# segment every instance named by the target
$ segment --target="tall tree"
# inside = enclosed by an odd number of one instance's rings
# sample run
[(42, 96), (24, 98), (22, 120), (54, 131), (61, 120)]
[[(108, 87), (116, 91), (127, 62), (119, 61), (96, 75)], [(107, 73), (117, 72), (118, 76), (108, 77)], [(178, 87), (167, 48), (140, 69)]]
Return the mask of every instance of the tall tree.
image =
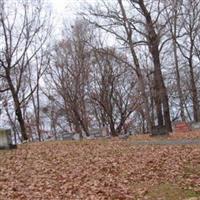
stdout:
[[(22, 140), (28, 140), (28, 135), (26, 130), (25, 121), (22, 110), (23, 107), (29, 99), (31, 95), (37, 88), (38, 84), (34, 85), (31, 92), (27, 82), (27, 76), (29, 63), (31, 63), (40, 50), (47, 40), (49, 33), (49, 27), (47, 27), (47, 19), (43, 11), (43, 7), (42, 3), (38, 0), (36, 4), (29, 1), (23, 1), (16, 2), (10, 6), (13, 1), (1, 1), (0, 6), (0, 30), (2, 49), (0, 53), (0, 73), (1, 81), (6, 82), (6, 89), (10, 91), (14, 103), (15, 113), (17, 117), (21, 130)], [(19, 8), (22, 12), (18, 13)]]
[(100, 116), (102, 127), (109, 126), (109, 131), (112, 136), (117, 136), (127, 132), (128, 127), (126, 127), (128, 119), (130, 121), (130, 116), (134, 114), (137, 110), (141, 102), (139, 96), (137, 96), (136, 87), (136, 82), (133, 76), (132, 70), (129, 66), (125, 66), (124, 60), (126, 59), (124, 55), (120, 53), (115, 49), (111, 48), (98, 48), (93, 51), (94, 53), (94, 58), (92, 74), (93, 78), (92, 85), (94, 85), (91, 90), (91, 97), (92, 105), (96, 108), (97, 112)]
[[(100, 6), (95, 9), (90, 7), (89, 15), (91, 15), (94, 17), (93, 19), (85, 14), (84, 15), (90, 23), (94, 24), (94, 25), (112, 35), (111, 37), (116, 37), (119, 42), (124, 44), (124, 47), (129, 49), (129, 53), (130, 53), (132, 59), (132, 63), (129, 62), (129, 65), (135, 73), (137, 75), (138, 83), (142, 97), (143, 101), (143, 107), (145, 119), (147, 123), (148, 131), (151, 132), (153, 124), (153, 123), (150, 116), (150, 112), (148, 98), (148, 94), (147, 94), (143, 75), (142, 70), (137, 53), (136, 52), (136, 47), (141, 43), (137, 41), (137, 36), (135, 36), (133, 31), (129, 17), (127, 15), (126, 10), (121, 0), (118, 0), (118, 4), (116, 5), (114, 4), (112, 7), (105, 2), (104, 1), (103, 6)], [(104, 20), (103, 22), (98, 20), (100, 18)], [(118, 5), (119, 5), (120, 10), (118, 10)], [(101, 9), (103, 7), (106, 9)]]
[[(167, 130), (171, 132), (172, 130), (170, 115), (170, 111), (169, 106), (167, 90), (165, 85), (161, 68), (160, 53), (159, 47), (160, 43), (160, 37), (159, 33), (156, 32), (157, 19), (162, 11), (158, 9), (157, 12), (157, 17), (155, 21), (153, 20), (152, 15), (148, 9), (144, 1), (145, 0), (130, 0), (130, 2), (134, 5), (138, 5), (141, 13), (145, 19), (145, 24), (147, 44), (149, 48), (150, 53), (152, 56), (154, 67), (154, 95), (156, 110), (158, 122), (158, 126), (161, 127), (166, 126)], [(157, 2), (160, 3), (160, 1)]]
[(181, 85), (180, 67), (179, 64), (178, 47), (177, 44), (180, 33), (180, 32), (182, 28), (180, 24), (180, 19), (182, 14), (181, 11), (181, 5), (182, 3), (178, 0), (173, 0), (165, 3), (170, 4), (170, 5), (168, 9), (165, 9), (167, 17), (167, 19), (169, 22), (168, 24), (169, 28), (170, 36), (172, 40), (172, 44), (173, 50), (174, 61), (176, 76), (177, 89), (179, 101), (180, 110), (180, 114), (182, 121), (186, 121), (186, 119), (184, 109), (184, 99), (182, 90)]
[[(77, 20), (71, 28), (71, 33), (65, 32), (64, 39), (57, 44), (54, 49), (55, 50), (49, 70), (49, 76), (52, 81), (55, 90), (58, 95), (58, 101), (60, 101), (60, 107), (67, 121), (69, 126), (72, 126), (73, 132), (79, 133), (81, 137), (83, 132), (89, 137), (89, 121), (87, 109), (88, 100), (87, 99), (87, 87), (89, 82), (90, 64), (90, 50), (88, 47), (87, 42), (89, 42), (91, 35), (89, 31), (89, 26), (83, 21)], [(66, 26), (64, 30), (66, 31)]]
[(189, 69), (189, 73), (190, 85), (189, 89), (191, 92), (192, 101), (193, 113), (193, 118), (196, 122), (200, 121), (200, 109), (199, 105), (198, 92), (196, 79), (195, 74), (196, 69), (195, 68), (195, 62), (196, 57), (195, 54), (196, 48), (196, 44), (195, 44), (198, 40), (199, 33), (200, 27), (200, 3), (198, 0), (190, 1), (186, 0), (183, 4), (182, 9), (183, 30), (184, 35), (183, 39), (178, 41), (178, 45), (179, 49), (181, 52), (183, 57), (187, 62)]

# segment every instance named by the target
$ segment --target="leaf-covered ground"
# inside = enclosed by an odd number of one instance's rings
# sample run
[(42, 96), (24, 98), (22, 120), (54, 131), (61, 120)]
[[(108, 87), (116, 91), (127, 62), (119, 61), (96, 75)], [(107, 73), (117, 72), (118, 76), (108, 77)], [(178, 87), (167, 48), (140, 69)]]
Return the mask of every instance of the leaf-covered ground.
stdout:
[(134, 137), (129, 140), (120, 140), (116, 139), (110, 140), (99, 140), (75, 142), (64, 141), (62, 142), (52, 142), (36, 143), (20, 145), (17, 150), (5, 151), (0, 151), (0, 200), (24, 199), (31, 200), (68, 200), (72, 199), (77, 200), (81, 199), (86, 200), (92, 199), (96, 200), (101, 199), (109, 199), (113, 200), (122, 199), (145, 199), (173, 200), (194, 199), (200, 199), (200, 145), (161, 146), (157, 145), (135, 146), (131, 144), (130, 140), (134, 140)]
[(165, 136), (158, 137), (157, 135), (157, 137), (153, 137), (147, 134), (139, 134), (131, 137), (131, 140), (136, 141), (140, 140), (144, 141), (155, 140), (161, 139), (162, 140), (171, 140), (188, 139), (200, 139), (200, 132), (198, 131), (191, 131), (187, 132), (183, 132), (171, 133), (169, 135)]

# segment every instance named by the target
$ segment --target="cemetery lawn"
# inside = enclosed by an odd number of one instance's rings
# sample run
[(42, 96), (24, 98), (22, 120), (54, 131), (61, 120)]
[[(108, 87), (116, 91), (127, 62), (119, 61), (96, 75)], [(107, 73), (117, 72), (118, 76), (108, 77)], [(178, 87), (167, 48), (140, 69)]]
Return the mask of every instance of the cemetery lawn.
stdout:
[(0, 151), (0, 200), (40, 200), (66, 200), (70, 199), (79, 200), (79, 199), (88, 200), (108, 199), (113, 200), (133, 199), (172, 200), (195, 200), (200, 199), (200, 145), (132, 145), (131, 141), (138, 138), (132, 137), (127, 140), (113, 139), (107, 140), (103, 139), (83, 141), (79, 142), (73, 141), (47, 142), (19, 145), (17, 150), (9, 150)]

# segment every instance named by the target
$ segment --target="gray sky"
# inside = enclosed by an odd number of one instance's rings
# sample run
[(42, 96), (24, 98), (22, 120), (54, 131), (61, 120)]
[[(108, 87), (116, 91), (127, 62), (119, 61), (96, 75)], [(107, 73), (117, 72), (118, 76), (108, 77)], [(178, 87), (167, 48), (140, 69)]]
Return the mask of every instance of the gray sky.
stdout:
[(83, 9), (83, 5), (88, 4), (94, 4), (99, 0), (47, 0), (48, 4), (49, 2), (51, 6), (53, 11), (54, 21), (55, 26), (56, 24), (55, 31), (56, 35), (60, 35), (61, 28), (63, 23), (63, 21), (64, 19), (66, 24), (67, 23), (71, 24), (75, 18), (78, 11), (79, 12), (81, 7), (81, 9)]
[(62, 20), (64, 16), (66, 16), (70, 18), (73, 18), (75, 14), (77, 9), (75, 8), (79, 7), (79, 2), (76, 0), (50, 0), (53, 8), (53, 11), (56, 16), (57, 20), (63, 21)]
[(73, 12), (78, 2), (79, 5), (79, 1), (77, 0), (50, 0), (54, 9), (55, 9), (55, 12), (59, 13), (57, 14), (62, 14), (65, 10), (66, 12), (66, 9), (71, 12)]
[(54, 10), (57, 14), (57, 15), (61, 17), (61, 15), (65, 14), (65, 16), (70, 17), (73, 15), (75, 15), (77, 11), (78, 11), (81, 6), (81, 4), (90, 3), (88, 4), (93, 4), (98, 1), (96, 0), (50, 0), (50, 1), (52, 4)]

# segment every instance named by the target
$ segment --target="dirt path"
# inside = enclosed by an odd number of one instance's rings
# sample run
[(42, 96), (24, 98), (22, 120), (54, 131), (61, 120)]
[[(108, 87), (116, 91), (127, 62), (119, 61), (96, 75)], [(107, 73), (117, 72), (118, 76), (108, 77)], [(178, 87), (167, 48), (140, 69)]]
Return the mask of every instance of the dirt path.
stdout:
[(179, 139), (175, 140), (164, 140), (148, 141), (132, 141), (131, 144), (136, 145), (200, 145), (200, 139)]

